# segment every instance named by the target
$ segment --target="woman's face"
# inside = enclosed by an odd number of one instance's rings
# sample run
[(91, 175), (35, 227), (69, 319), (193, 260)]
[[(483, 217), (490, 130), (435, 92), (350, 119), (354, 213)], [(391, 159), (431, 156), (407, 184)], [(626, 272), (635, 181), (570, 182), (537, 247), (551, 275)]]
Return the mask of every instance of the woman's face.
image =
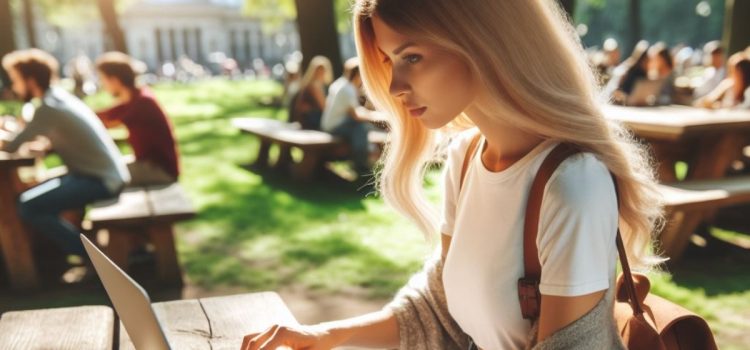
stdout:
[(414, 40), (395, 31), (381, 20), (377, 15), (372, 20), (376, 42), (384, 61), (391, 67), (392, 75), (390, 94), (402, 102), (412, 117), (417, 118), (428, 128), (436, 129), (444, 126), (465, 110), (473, 102), (477, 90), (468, 65), (457, 56), (435, 46)]
[(320, 81), (325, 81), (326, 71), (325, 67), (321, 65), (316, 68), (315, 75), (315, 80)]

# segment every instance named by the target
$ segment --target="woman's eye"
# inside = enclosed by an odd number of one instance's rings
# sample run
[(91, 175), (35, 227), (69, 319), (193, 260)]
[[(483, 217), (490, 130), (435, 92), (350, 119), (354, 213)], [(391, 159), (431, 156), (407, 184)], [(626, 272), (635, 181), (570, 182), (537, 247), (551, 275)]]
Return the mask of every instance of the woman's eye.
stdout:
[(421, 62), (422, 57), (421, 55), (413, 54), (412, 54), (404, 57), (403, 60), (410, 64), (414, 64), (419, 62), (420, 60)]

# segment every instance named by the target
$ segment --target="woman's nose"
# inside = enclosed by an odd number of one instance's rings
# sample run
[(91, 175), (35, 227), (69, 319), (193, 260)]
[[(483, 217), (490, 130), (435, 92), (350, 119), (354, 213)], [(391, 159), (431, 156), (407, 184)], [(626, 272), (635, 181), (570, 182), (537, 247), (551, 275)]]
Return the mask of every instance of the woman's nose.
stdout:
[(389, 88), (389, 92), (392, 96), (397, 98), (402, 97), (410, 92), (410, 85), (402, 78), (394, 72)]

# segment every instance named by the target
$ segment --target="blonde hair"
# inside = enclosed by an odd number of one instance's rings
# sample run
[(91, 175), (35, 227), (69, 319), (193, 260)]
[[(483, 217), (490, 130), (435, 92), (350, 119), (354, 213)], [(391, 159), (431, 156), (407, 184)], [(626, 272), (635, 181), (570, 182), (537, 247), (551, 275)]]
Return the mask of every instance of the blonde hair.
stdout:
[[(594, 76), (585, 59), (581, 45), (561, 9), (550, 0), (469, 0), (465, 1), (441, 0), (404, 1), (390, 0), (357, 0), (354, 12), (355, 37), (365, 89), (377, 108), (387, 112), (391, 120), (391, 135), (379, 179), (380, 188), (388, 203), (415, 222), (430, 240), (438, 230), (436, 215), (423, 193), (422, 183), (427, 164), (433, 152), (435, 132), (428, 129), (415, 118), (410, 118), (404, 106), (389, 93), (391, 70), (379, 54), (371, 21), (374, 15), (400, 33), (432, 43), (461, 57), (492, 98), (491, 106), (478, 106), (484, 112), (533, 135), (575, 144), (584, 150), (595, 154), (616, 177), (619, 190), (620, 226), (630, 262), (634, 267), (647, 268), (657, 262), (652, 251), (652, 233), (658, 229), (662, 220), (661, 201), (649, 157), (622, 127), (605, 119), (600, 108)], [(465, 128), (473, 125), (465, 115), (459, 115), (452, 124)]]
[(302, 79), (300, 84), (303, 88), (307, 88), (315, 79), (317, 70), (320, 68), (324, 69), (325, 72), (324, 81), (327, 84), (331, 83), (333, 79), (333, 71), (331, 63), (329, 59), (323, 56), (314, 56), (311, 60), (305, 73)]

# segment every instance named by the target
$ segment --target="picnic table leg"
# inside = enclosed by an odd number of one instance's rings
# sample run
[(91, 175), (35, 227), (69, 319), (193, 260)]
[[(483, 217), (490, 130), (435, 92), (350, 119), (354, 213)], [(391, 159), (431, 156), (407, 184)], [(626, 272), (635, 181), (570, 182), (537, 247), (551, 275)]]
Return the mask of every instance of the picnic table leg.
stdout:
[(669, 258), (672, 263), (680, 260), (695, 230), (703, 220), (704, 216), (699, 212), (691, 212), (673, 211), (666, 214), (667, 225), (661, 233), (659, 239), (661, 243), (661, 248), (665, 256)]
[(253, 164), (256, 168), (264, 169), (268, 167), (269, 161), (269, 153), (271, 145), (270, 141), (266, 139), (261, 137), (260, 140), (260, 144), (256, 160)]
[(129, 254), (133, 249), (133, 241), (131, 235), (132, 234), (129, 230), (122, 228), (117, 228), (113, 227), (108, 229), (109, 235), (108, 244), (104, 250), (107, 256), (119, 267), (126, 272), (128, 271), (128, 258)]
[(160, 280), (172, 285), (182, 285), (182, 275), (176, 251), (172, 224), (163, 223), (153, 225), (149, 229), (149, 237), (156, 250), (155, 255), (157, 267), (157, 273)]
[[(0, 191), (0, 244), (6, 268), (8, 272), (11, 288), (18, 290), (37, 287), (39, 282), (35, 264), (33, 260), (30, 235), (18, 216), (17, 204), (14, 191)], [(0, 184), (11, 184), (16, 185), (20, 183), (16, 168), (5, 168), (0, 170)]]
[(658, 142), (651, 142), (651, 148), (654, 159), (659, 160), (657, 164), (657, 174), (660, 182), (673, 182), (677, 181), (677, 178), (675, 170), (675, 165), (678, 159), (678, 156), (673, 148), (666, 144), (662, 144)]
[(322, 156), (320, 151), (308, 149), (304, 151), (304, 152), (302, 161), (293, 168), (292, 175), (294, 179), (307, 182), (312, 180), (314, 178), (316, 171), (320, 168), (322, 160)]
[(279, 155), (276, 163), (274, 167), (278, 170), (287, 170), (289, 166), (292, 162), (291, 147), (286, 145), (279, 145)]
[(732, 161), (740, 158), (743, 147), (747, 141), (743, 135), (736, 133), (720, 136), (714, 135), (708, 135), (699, 141), (700, 146), (689, 168), (687, 179), (694, 180), (712, 179), (723, 178)]

